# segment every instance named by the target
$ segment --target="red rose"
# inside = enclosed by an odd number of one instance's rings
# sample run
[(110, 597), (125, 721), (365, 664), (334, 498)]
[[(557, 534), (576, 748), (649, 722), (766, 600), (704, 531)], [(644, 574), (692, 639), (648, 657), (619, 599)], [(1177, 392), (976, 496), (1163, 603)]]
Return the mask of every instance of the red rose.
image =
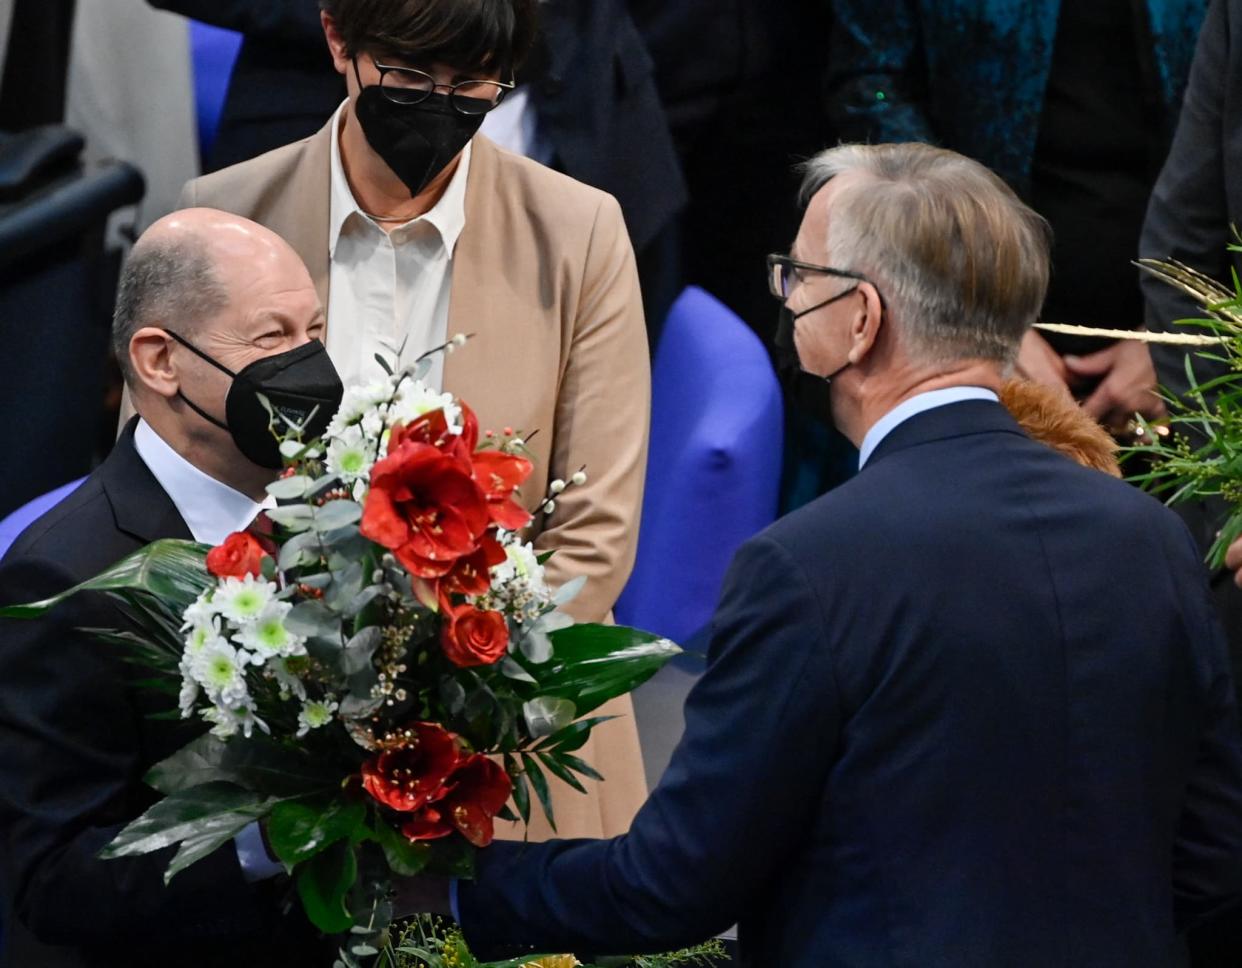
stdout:
[(509, 638), (507, 625), (503, 615), (495, 611), (483, 611), (468, 605), (452, 610), (445, 602), (446, 620), (442, 629), (442, 648), (449, 660), (459, 667), (464, 667), (495, 664), (503, 657), (507, 649)]
[(422, 578), (438, 578), (449, 572), (456, 560), (475, 551), (490, 522), (485, 496), (474, 482), (468, 468), (433, 445), (402, 439), (394, 450), (374, 467), (360, 527), (363, 536), (389, 549), (412, 575)]
[(435, 839), (448, 835), (455, 829), (476, 847), (486, 847), (494, 837), (494, 817), (504, 806), (512, 792), (511, 782), (505, 771), (493, 761), (482, 755), (475, 754), (465, 758), (447, 782), (445, 796), (424, 808), (403, 824), (402, 833), (412, 841)]
[(387, 748), (361, 767), (363, 787), (376, 800), (397, 811), (412, 812), (441, 797), (445, 782), (458, 766), (460, 754), (456, 738), (437, 724), (414, 722), (388, 743)]
[(493, 521), (507, 530), (514, 531), (526, 526), (531, 521), (531, 515), (513, 498), (516, 490), (532, 472), (534, 466), (528, 459), (494, 450), (477, 452), (473, 457), (473, 476), (476, 483), (486, 496), (490, 515)]
[(261, 563), (266, 553), (259, 541), (252, 535), (246, 532), (234, 532), (228, 536), (224, 543), (212, 549), (206, 557), (206, 567), (211, 574), (221, 578), (229, 577), (241, 579), (248, 574), (258, 578), (261, 574)]
[(440, 580), (439, 587), (442, 594), (483, 595), (489, 590), (491, 581), (490, 568), (506, 561), (506, 551), (490, 530), (481, 537), (478, 550), (459, 559), (454, 565), (451, 571)]

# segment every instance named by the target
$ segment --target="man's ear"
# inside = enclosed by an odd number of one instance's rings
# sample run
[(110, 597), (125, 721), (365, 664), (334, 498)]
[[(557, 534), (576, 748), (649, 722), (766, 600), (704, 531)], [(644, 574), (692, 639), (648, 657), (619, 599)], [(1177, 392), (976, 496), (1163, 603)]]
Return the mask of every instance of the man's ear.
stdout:
[(180, 381), (171, 353), (173, 341), (163, 329), (156, 327), (144, 327), (134, 332), (129, 344), (129, 357), (135, 388), (141, 388), (167, 398), (175, 397), (179, 391)]
[(321, 22), (335, 69), (349, 80), (351, 59), (346, 52), (346, 45), (342, 35), (333, 17), (325, 11), (321, 11)]
[(879, 339), (883, 320), (884, 308), (878, 292), (870, 282), (863, 281), (859, 283), (858, 290), (862, 297), (856, 314), (852, 317), (850, 327), (850, 347), (848, 355), (849, 361), (856, 365), (872, 353)]

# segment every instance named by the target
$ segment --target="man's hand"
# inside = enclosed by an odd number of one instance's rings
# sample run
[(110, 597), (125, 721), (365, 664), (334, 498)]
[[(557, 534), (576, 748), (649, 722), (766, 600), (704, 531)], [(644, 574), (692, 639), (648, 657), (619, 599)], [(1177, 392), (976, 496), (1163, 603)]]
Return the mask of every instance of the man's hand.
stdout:
[(1121, 340), (1117, 344), (1083, 357), (1065, 356), (1064, 363), (1073, 379), (1100, 381), (1094, 390), (1082, 403), (1083, 409), (1110, 430), (1116, 432), (1123, 429), (1137, 411), (1149, 420), (1166, 416), (1166, 407), (1156, 392), (1157, 379), (1150, 352), (1145, 344), (1130, 340)]
[(1070, 373), (1062, 359), (1042, 336), (1034, 330), (1028, 330), (1021, 344), (1016, 367), (1019, 375), (1030, 381), (1069, 393)]
[(1230, 570), (1234, 572), (1234, 581), (1240, 587), (1242, 587), (1242, 536), (1233, 541), (1227, 550), (1225, 561), (1226, 567)]

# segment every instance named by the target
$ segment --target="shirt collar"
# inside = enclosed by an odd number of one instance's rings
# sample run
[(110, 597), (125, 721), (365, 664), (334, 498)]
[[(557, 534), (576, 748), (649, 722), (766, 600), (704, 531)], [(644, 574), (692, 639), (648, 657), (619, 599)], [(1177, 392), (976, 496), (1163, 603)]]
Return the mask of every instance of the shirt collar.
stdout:
[(984, 400), (999, 402), (999, 396), (992, 390), (977, 386), (955, 386), (919, 393), (903, 401), (878, 420), (866, 433), (859, 450), (859, 470), (863, 468), (882, 440), (899, 425), (917, 414), (953, 403), (972, 400)]
[(139, 419), (134, 432), (134, 445), (138, 454), (176, 507), (195, 540), (205, 544), (219, 545), (229, 534), (248, 528), (262, 507), (246, 495), (211, 477), (189, 462), (164, 441), (145, 421)]
[[(339, 238), (349, 221), (354, 217), (376, 224), (358, 205), (344, 172), (340, 149), (340, 136), (349, 102), (345, 100), (333, 115), (330, 158), (329, 257), (334, 256)], [(430, 210), (405, 225), (424, 220), (436, 229), (446, 249), (451, 255), (465, 224), (465, 198), (472, 153), (472, 142), (467, 144), (461, 155), (457, 169), (441, 197)]]

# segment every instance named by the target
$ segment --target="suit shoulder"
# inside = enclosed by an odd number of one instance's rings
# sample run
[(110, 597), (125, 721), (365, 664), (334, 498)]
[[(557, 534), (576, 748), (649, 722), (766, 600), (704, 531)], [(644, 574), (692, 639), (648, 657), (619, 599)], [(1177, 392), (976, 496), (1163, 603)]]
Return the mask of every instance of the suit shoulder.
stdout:
[(286, 178), (302, 163), (309, 145), (316, 136), (311, 137), (277, 148), (251, 159), (190, 180), (184, 187), (179, 202), (179, 207), (208, 207), (241, 214), (245, 209), (253, 207), (270, 186), (283, 184)]
[(592, 221), (605, 214), (620, 216), (620, 206), (612, 195), (523, 156), (514, 153), (493, 144), (499, 183), (503, 185), (519, 186), (520, 191), (534, 199), (537, 205), (555, 208), (567, 217)]

